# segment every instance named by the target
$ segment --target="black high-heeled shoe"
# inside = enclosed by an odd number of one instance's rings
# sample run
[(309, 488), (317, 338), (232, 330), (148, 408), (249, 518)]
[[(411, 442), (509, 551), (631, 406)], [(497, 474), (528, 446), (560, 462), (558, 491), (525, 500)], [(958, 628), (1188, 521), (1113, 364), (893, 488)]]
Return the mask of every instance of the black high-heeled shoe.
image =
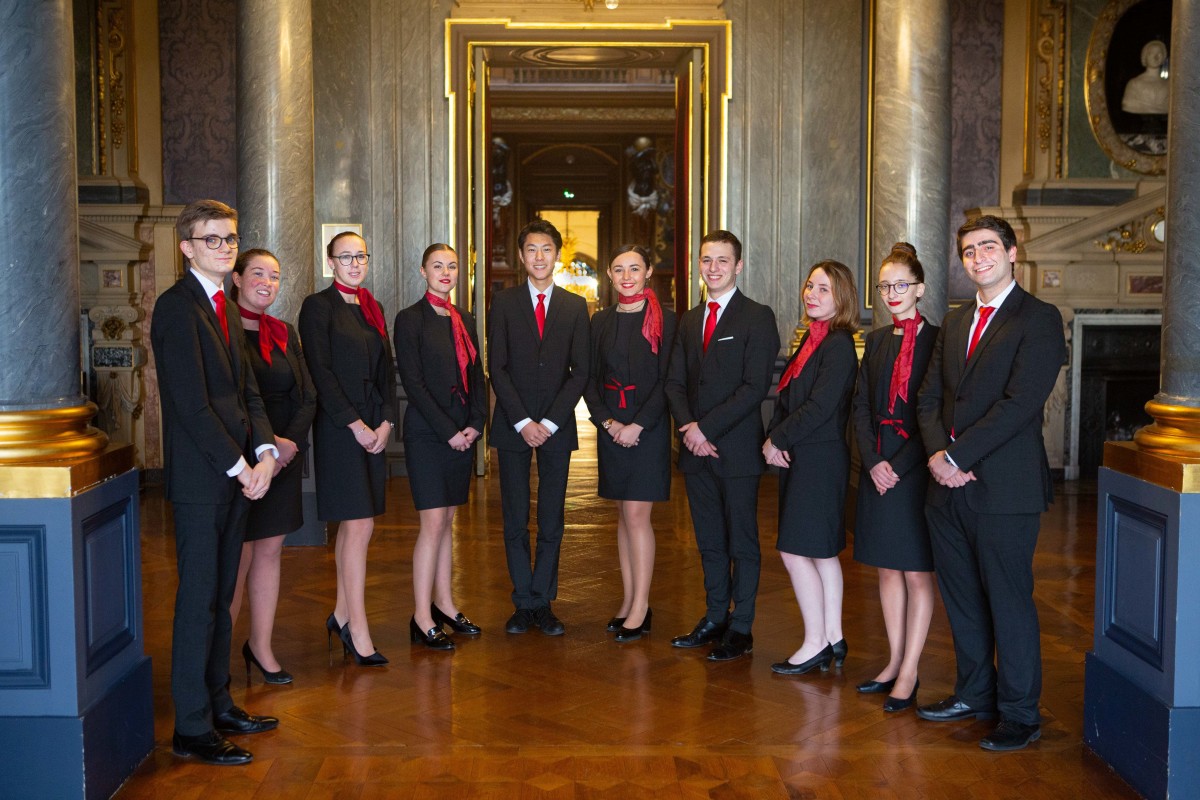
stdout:
[(816, 655), (806, 661), (799, 664), (794, 664), (787, 660), (773, 664), (771, 668), (774, 673), (785, 675), (803, 675), (819, 667), (821, 672), (827, 672), (835, 658), (831, 645), (828, 645)]
[(834, 662), (837, 667), (842, 667), (846, 659), (848, 652), (848, 646), (844, 637), (837, 642), (830, 645), (834, 656)]
[(606, 626), (606, 631), (612, 633), (618, 632), (622, 628), (626, 618), (624, 617), (613, 617), (608, 622)]
[(410, 641), (415, 644), (419, 642), (431, 649), (445, 651), (455, 650), (455, 646), (453, 642), (440, 627), (436, 626), (424, 632), (418, 625), (414, 617), (410, 621)]
[(327, 619), (325, 625), (327, 632), (327, 644), (331, 659), (332, 657), (332, 637), (336, 635), (340, 637), (340, 632), (343, 625), (339, 625), (336, 620), (335, 614), (331, 613)]
[(889, 694), (884, 701), (882, 709), (886, 712), (895, 712), (907, 709), (915, 705), (919, 683), (919, 678), (915, 683), (912, 691), (909, 697), (905, 698), (897, 698)]
[(293, 675), (282, 669), (275, 672), (267, 671), (252, 652), (247, 639), (243, 644), (242, 653), (246, 666), (247, 686), (250, 682), (251, 672), (250, 668), (252, 664), (258, 668), (263, 676), (264, 682), (268, 684), (281, 685), (293, 683)]
[(431, 615), (435, 624), (449, 626), (454, 633), (471, 636), (479, 635), (483, 629), (473, 623), (464, 615), (460, 612), (452, 618), (438, 608), (435, 604), (431, 604)]
[(364, 656), (359, 653), (354, 645), (351, 632), (348, 623), (340, 628), (339, 633), (339, 637), (343, 643), (344, 655), (353, 655), (356, 664), (360, 666), (382, 666), (389, 663), (388, 659), (377, 650), (370, 655)]
[(643, 634), (651, 632), (652, 609), (648, 608), (641, 625), (635, 628), (628, 628), (624, 626), (624, 619), (614, 638), (614, 641), (621, 642), (635, 641), (641, 638)]

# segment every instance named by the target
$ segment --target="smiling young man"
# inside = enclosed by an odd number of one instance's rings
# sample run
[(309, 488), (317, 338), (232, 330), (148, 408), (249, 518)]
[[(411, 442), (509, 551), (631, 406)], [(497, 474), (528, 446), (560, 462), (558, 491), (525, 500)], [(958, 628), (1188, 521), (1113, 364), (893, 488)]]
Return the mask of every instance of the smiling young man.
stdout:
[[(557, 594), (559, 552), (564, 529), (565, 497), (571, 451), (578, 449), (575, 409), (588, 379), (589, 329), (587, 306), (584, 299), (554, 285), (553, 275), (563, 238), (550, 222), (536, 220), (524, 226), (518, 237), (518, 256), (527, 274), (527, 282), (496, 293), (489, 310), (489, 372), (496, 400), (488, 443), (498, 451), (506, 557), (513, 588), (514, 613), (505, 626), (508, 633), (523, 633), (534, 625), (547, 635), (562, 635), (564, 626), (550, 607)], [(532, 566), (529, 534), (530, 472), (535, 450), (538, 470), (537, 543)]]
[(279, 451), (249, 362), (236, 305), (226, 297), (223, 282), (234, 266), (238, 247), (236, 211), (219, 201), (205, 200), (186, 205), (175, 225), (188, 270), (179, 281), (157, 298), (152, 316), (151, 337), (161, 397), (166, 494), (172, 505), (179, 581), (174, 611), (171, 678), (175, 715), (173, 750), (178, 755), (220, 765), (246, 764), (252, 755), (221, 735), (256, 733), (276, 728), (278, 719), (251, 715), (234, 705), (228, 690), (231, 626), (230, 605), (234, 591), (249, 503), (262, 497), (269, 487)]
[(918, 708), (918, 716), (931, 722), (1000, 717), (1000, 722), (979, 746), (992, 751), (1018, 750), (1040, 737), (1041, 658), (1032, 566), (1040, 519), (1052, 499), (1052, 482), (1042, 435), (1043, 409), (1067, 355), (1059, 310), (1025, 292), (1015, 281), (1016, 237), (1011, 225), (996, 216), (984, 216), (964, 224), (958, 231), (958, 244), (966, 275), (977, 287), (976, 302), (963, 304), (946, 315), (918, 398), (919, 422), (931, 473), (926, 509), (937, 576), (953, 635), (957, 666), (955, 692), (943, 701)]
[(760, 405), (768, 393), (780, 344), (773, 310), (748, 298), (735, 287), (743, 268), (741, 241), (731, 232), (717, 229), (702, 238), (698, 270), (707, 289), (707, 300), (686, 312), (679, 321), (665, 388), (670, 409), (682, 438), (678, 464), (685, 477), (686, 489), (704, 576), (707, 611), (691, 632), (671, 640), (674, 647), (695, 648), (715, 643), (707, 658), (724, 662), (752, 652), (751, 634), (760, 567), (757, 515), (758, 488), (764, 464), (761, 450), (765, 437)]

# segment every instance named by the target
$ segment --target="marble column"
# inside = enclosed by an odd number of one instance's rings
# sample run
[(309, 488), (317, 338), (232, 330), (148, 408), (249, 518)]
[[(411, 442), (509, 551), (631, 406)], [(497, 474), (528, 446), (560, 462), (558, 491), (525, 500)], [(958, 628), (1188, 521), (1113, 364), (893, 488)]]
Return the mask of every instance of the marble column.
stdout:
[[(947, 271), (945, 243), (948, 239), (951, 151), (950, 90), (950, 0), (875, 0), (873, 17), (874, 67), (873, 117), (871, 146), (870, 241), (865, 280), (870, 286), (877, 282), (879, 264), (894, 242), (904, 240), (914, 244), (926, 272), (926, 288), (921, 307), (924, 314), (939, 323), (947, 308)], [(872, 298), (876, 326), (885, 323), (891, 318), (877, 298)]]
[(239, 0), (237, 53), (238, 187), (239, 232), (243, 249), (265, 247), (277, 255), (284, 273), (279, 296), (271, 310), (273, 315), (294, 323), (302, 301), (313, 289), (315, 225), (314, 216), (314, 157), (312, 13), (310, 0)]
[(86, 456), (103, 448), (107, 438), (87, 425), (96, 410), (81, 394), (80, 375), (79, 270), (72, 7), (69, 0), (33, 3), (5, 2), (0, 31), (0, 114), (4, 119), (4, 135), (0, 139), (0, 231), (0, 283), (8, 289), (0, 295), (0, 464)]

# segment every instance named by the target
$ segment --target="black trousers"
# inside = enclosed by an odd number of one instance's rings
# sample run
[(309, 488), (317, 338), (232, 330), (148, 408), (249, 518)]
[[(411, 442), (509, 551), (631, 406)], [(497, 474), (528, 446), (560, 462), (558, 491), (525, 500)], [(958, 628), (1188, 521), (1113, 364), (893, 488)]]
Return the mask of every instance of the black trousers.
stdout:
[(706, 618), (719, 625), (728, 619), (731, 629), (747, 634), (752, 631), (761, 560), (757, 518), (758, 491), (761, 475), (726, 477), (716, 475), (707, 462), (700, 471), (685, 474), (686, 490), (703, 571), (706, 597)]
[(565, 521), (565, 499), (571, 451), (549, 451), (537, 448), (538, 491), (537, 496), (537, 543), (532, 565), (529, 529), (530, 477), (534, 449), (516, 451), (498, 450), (505, 547), (508, 569), (513, 585), (512, 599), (516, 609), (534, 609), (549, 605), (557, 596), (559, 556)]
[(983, 708), (997, 707), (1003, 718), (1026, 724), (1036, 724), (1040, 721), (1041, 665), (1039, 624), (1033, 593), (1032, 563), (1040, 524), (1040, 514), (978, 514), (967, 507), (964, 492), (955, 489), (943, 507), (926, 506), (937, 578), (951, 627), (957, 663), (956, 696), (971, 707)]
[(239, 492), (234, 500), (224, 504), (173, 503), (178, 579), (173, 625), (171, 685), (175, 711), (175, 731), (183, 735), (201, 735), (213, 730), (212, 717), (231, 708), (234, 704), (228, 691), (231, 629), (230, 604), (234, 593), (245, 526), (250, 504)]

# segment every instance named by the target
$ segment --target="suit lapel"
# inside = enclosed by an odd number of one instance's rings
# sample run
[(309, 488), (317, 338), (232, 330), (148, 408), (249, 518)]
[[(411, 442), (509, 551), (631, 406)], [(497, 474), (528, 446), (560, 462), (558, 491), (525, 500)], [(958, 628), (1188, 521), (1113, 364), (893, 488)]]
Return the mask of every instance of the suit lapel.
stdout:
[[(987, 347), (997, 336), (1001, 335), (1004, 328), (1018, 313), (1023, 297), (1023, 290), (1018, 286), (1014, 287), (1010, 294), (994, 313), (993, 317), (981, 336), (978, 342), (970, 360), (964, 362), (961, 380), (965, 379), (985, 356)], [(973, 316), (966, 316), (968, 335)], [(965, 344), (963, 353), (965, 357)]]
[[(186, 284), (191, 292), (193, 299), (199, 307), (215, 339), (220, 343), (225, 341), (225, 336), (220, 327), (212, 301), (206, 292), (205, 288), (189, 270), (185, 277)], [(229, 315), (233, 301), (227, 298), (226, 305), (226, 319), (230, 326), (230, 345), (222, 348), (233, 372), (236, 374), (236, 366), (232, 351), (232, 336), (241, 330), (240, 320), (230, 321)]]
[[(731, 297), (722, 312), (720, 313), (709, 344), (710, 349), (714, 348), (715, 344), (732, 325), (741, 301), (740, 292), (735, 288)], [(702, 311), (701, 316), (701, 345), (702, 357), (707, 356), (707, 352), (703, 348), (703, 320), (706, 312)]]

